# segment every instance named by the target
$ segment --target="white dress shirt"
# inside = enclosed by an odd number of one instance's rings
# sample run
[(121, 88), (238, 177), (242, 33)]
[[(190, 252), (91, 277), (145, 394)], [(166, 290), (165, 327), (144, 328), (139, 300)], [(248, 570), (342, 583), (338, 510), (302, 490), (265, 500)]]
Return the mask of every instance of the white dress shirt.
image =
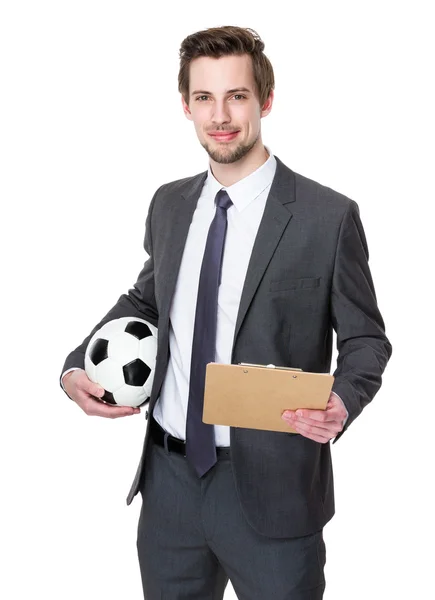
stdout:
[[(207, 176), (193, 216), (181, 262), (178, 278), (170, 311), (170, 321), (169, 338), (170, 354), (167, 372), (153, 412), (154, 417), (165, 430), (176, 437), (185, 440), (193, 334), (200, 272), (209, 228), (215, 214), (215, 196), (220, 189), (225, 189), (233, 203), (227, 211), (227, 229), (222, 266), (222, 273), (218, 296), (218, 304), (215, 363), (231, 364), (231, 355), (237, 315), (243, 287), (252, 250), (265, 207), (268, 194), (276, 171), (276, 158), (267, 146), (269, 157), (257, 170), (227, 188), (216, 180), (209, 165)], [(230, 426), (214, 425), (215, 440), (216, 446), (230, 446)]]
[[(230, 364), (235, 327), (242, 291), (252, 250), (276, 169), (276, 160), (269, 147), (265, 146), (270, 157), (257, 170), (230, 186), (225, 187), (215, 179), (210, 167), (190, 225), (170, 310), (169, 337), (170, 354), (166, 375), (153, 411), (154, 417), (163, 428), (172, 435), (182, 440), (186, 440), (186, 427), (192, 346), (198, 287), (201, 267), (209, 228), (215, 215), (215, 196), (220, 189), (225, 189), (233, 203), (227, 211), (227, 228), (222, 265), (222, 273), (218, 296), (218, 304), (215, 363)], [(230, 446), (230, 426), (214, 425), (215, 446)]]

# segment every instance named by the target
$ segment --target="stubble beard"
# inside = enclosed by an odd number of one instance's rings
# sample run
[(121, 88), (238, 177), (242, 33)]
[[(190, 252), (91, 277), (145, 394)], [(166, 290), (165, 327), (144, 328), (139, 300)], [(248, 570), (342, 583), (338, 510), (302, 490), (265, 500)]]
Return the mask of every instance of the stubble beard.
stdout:
[(228, 148), (217, 149), (213, 149), (205, 142), (201, 144), (208, 154), (211, 159), (217, 163), (222, 164), (230, 164), (236, 162), (241, 159), (249, 153), (255, 145), (259, 137), (259, 133), (255, 140), (250, 143), (246, 145), (240, 143), (237, 147), (232, 150)]

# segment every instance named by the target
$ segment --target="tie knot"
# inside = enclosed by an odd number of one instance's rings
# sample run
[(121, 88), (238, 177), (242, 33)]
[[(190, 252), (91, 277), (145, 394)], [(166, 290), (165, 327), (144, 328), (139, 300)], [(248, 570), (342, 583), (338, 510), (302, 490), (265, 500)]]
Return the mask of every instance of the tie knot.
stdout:
[(226, 190), (221, 189), (216, 195), (216, 206), (226, 209), (226, 210), (233, 204)]

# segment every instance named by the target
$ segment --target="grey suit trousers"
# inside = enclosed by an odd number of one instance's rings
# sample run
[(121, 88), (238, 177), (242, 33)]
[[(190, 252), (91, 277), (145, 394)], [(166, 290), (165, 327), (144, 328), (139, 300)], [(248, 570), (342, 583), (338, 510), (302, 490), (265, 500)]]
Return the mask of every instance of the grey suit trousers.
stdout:
[(326, 557), (322, 530), (307, 536), (295, 538), (271, 538), (261, 535), (250, 526), (242, 511), (235, 486), (230, 455), (219, 457), (217, 464), (200, 480), (183, 455), (156, 444), (150, 438), (146, 453), (146, 479), (141, 485), (142, 505), (138, 527), (137, 546), (145, 600), (222, 600), (229, 579), (239, 600), (321, 600), (325, 589), (324, 568)]

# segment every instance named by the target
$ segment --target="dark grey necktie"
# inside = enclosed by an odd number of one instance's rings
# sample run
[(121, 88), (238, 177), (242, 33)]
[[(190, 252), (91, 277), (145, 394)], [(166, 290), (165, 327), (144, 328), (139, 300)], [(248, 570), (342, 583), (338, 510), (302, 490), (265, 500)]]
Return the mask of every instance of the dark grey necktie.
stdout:
[(233, 204), (227, 192), (221, 189), (216, 196), (216, 211), (215, 216), (210, 226), (203, 258), (199, 282), (193, 338), (190, 375), (190, 381), (186, 428), (186, 457), (195, 469), (200, 478), (216, 463), (216, 451), (214, 437), (214, 426), (202, 422), (206, 367), (207, 363), (215, 361), (218, 293), (221, 277), (221, 270), (223, 253), (227, 224), (227, 209)]

